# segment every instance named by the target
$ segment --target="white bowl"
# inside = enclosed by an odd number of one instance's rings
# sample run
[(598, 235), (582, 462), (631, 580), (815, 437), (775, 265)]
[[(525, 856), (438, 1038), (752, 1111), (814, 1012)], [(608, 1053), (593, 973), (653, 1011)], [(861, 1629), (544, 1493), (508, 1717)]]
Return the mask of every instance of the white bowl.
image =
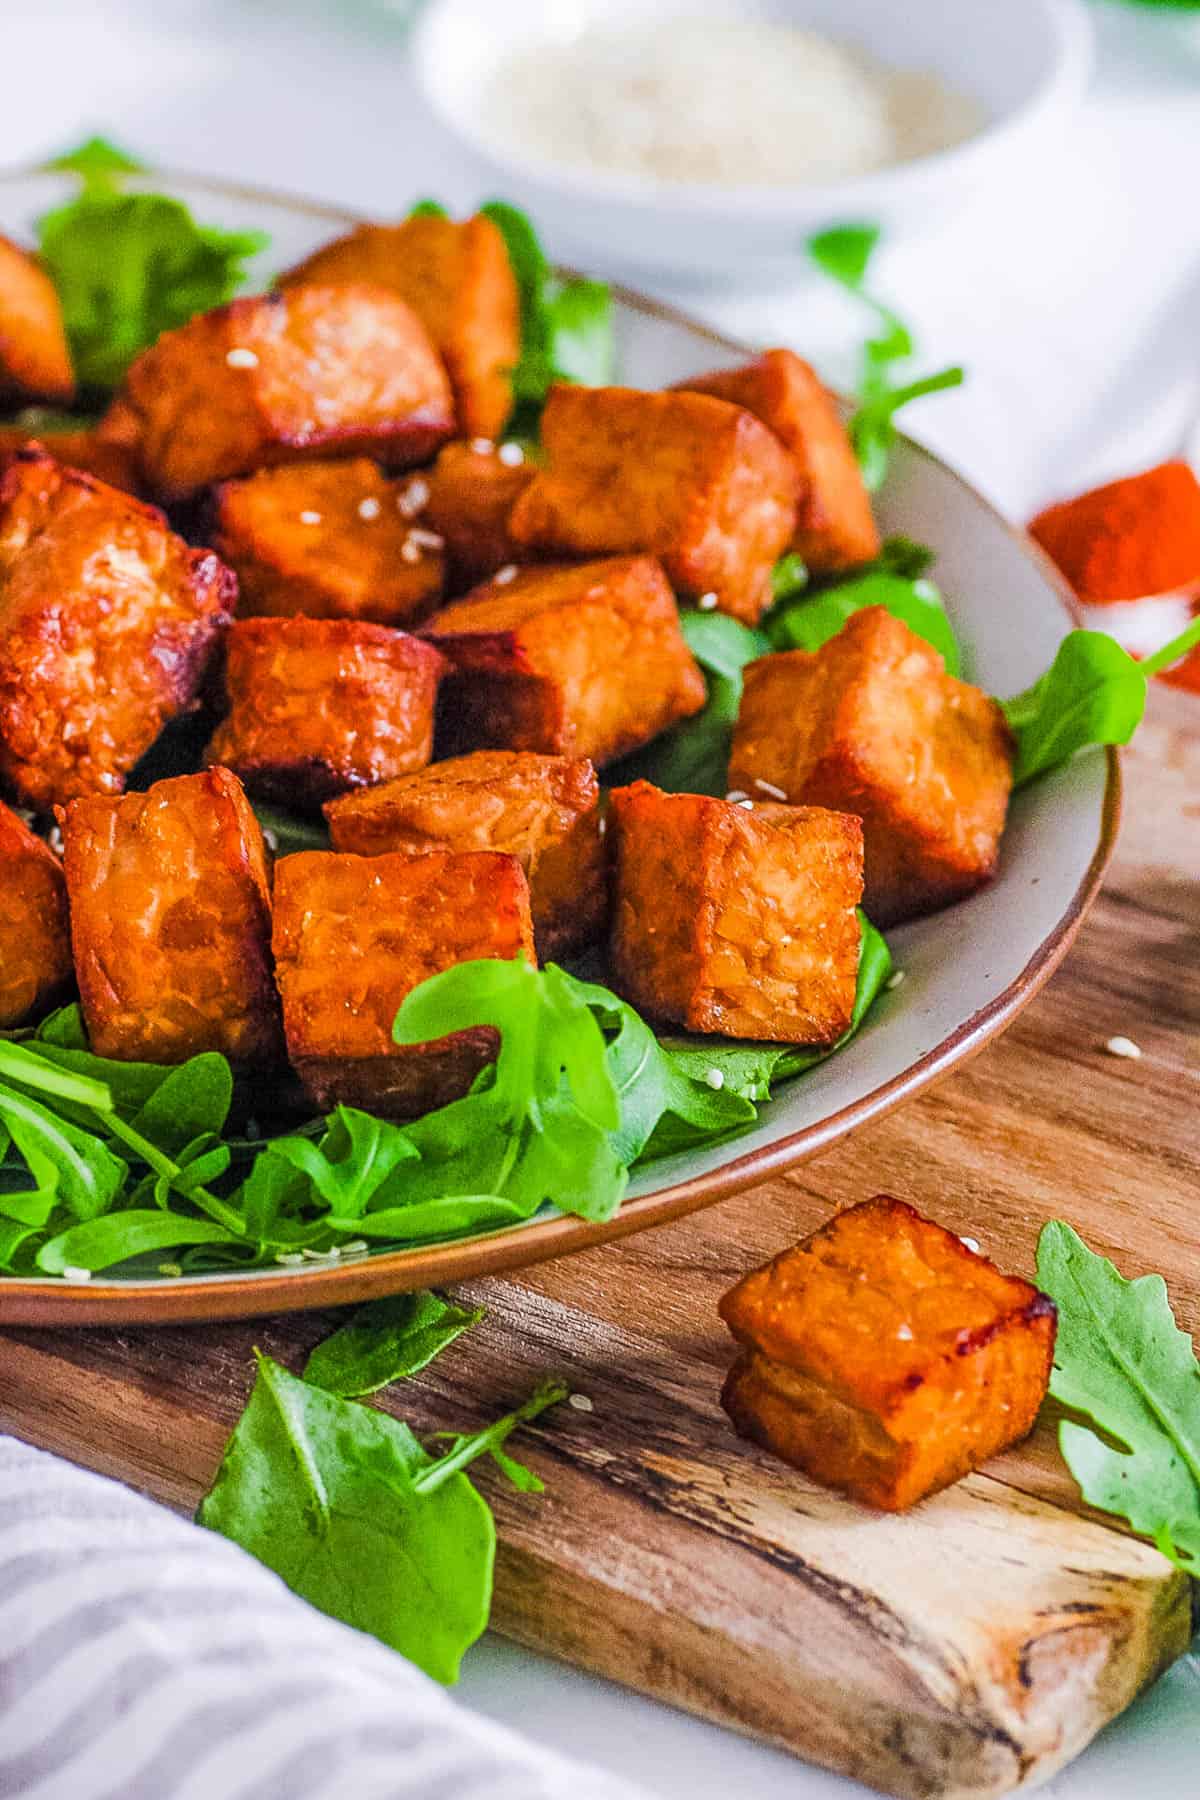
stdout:
[[(653, 0), (429, 0), (412, 42), (416, 76), (435, 115), (474, 154), (483, 180), (533, 213), (556, 250), (584, 250), (591, 267), (660, 271), (719, 281), (794, 272), (810, 233), (845, 220), (877, 221), (891, 237), (929, 228), (980, 197), (994, 179), (1017, 180), (1047, 153), (1083, 91), (1090, 63), (1091, 32), (1080, 0), (675, 0), (655, 5)], [(893, 67), (933, 73), (980, 104), (987, 122), (978, 133), (954, 147), (870, 174), (822, 184), (722, 185), (675, 182), (556, 164), (489, 135), (482, 99), (496, 70), (513, 52), (567, 39), (589, 27), (636, 23), (664, 13), (696, 17), (756, 16), (799, 24), (853, 45)]]

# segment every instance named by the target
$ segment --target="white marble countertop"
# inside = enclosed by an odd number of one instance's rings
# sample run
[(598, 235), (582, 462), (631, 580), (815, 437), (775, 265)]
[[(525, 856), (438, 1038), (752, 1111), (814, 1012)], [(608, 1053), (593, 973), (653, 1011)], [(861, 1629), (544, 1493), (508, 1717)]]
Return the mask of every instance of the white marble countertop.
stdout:
[[(928, 364), (965, 363), (969, 384), (909, 415), (912, 428), (1018, 518), (1048, 499), (1178, 450), (1200, 410), (1200, 221), (1194, 178), (1200, 162), (1200, 21), (1096, 5), (1099, 59), (1090, 95), (1061, 154), (1030, 181), (936, 239), (884, 253), (879, 284), (915, 327)], [(25, 162), (101, 130), (149, 160), (323, 199), (366, 213), (399, 215), (416, 194), (440, 193), (453, 208), (481, 198), (474, 170), (428, 120), (406, 74), (403, 28), (380, 0), (105, 0), (10, 0), (4, 11), (4, 104), (0, 111), (0, 166)], [(751, 1791), (760, 1800), (848, 1800), (866, 1790), (493, 1638), (471, 1655), (460, 1698), (548, 1743), (622, 1773), (656, 1795), (708, 1800)], [(1182, 1796), (1195, 1790), (1200, 1663), (1188, 1658), (1045, 1791), (1057, 1800), (1124, 1800), (1144, 1790)], [(838, 376), (858, 321), (799, 269), (794, 290), (660, 293), (751, 342), (792, 342)]]

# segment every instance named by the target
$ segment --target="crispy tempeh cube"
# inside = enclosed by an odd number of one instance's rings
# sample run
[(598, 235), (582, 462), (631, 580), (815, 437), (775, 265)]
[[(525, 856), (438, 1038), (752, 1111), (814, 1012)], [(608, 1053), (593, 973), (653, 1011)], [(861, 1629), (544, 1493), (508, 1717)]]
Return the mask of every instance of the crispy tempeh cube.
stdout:
[(403, 998), (423, 981), (457, 963), (482, 958), (534, 957), (528, 886), (516, 858), (492, 853), (410, 855), (398, 852), (368, 858), (330, 852), (302, 852), (281, 859), (276, 868), (274, 948), (289, 1056), (315, 1104), (324, 1109), (342, 1102), (403, 1120), (461, 1097), (498, 1050), (498, 1034), (488, 1027), (456, 1032), (426, 1044), (399, 1046), (392, 1039), (392, 1024)]
[(995, 873), (1011, 784), (1012, 738), (999, 705), (982, 691), (946, 674), (940, 654), (880, 606), (854, 614), (840, 633), (814, 653), (791, 651), (767, 656), (747, 666), (729, 770), (730, 787), (854, 813), (863, 819), (866, 859), (865, 910), (878, 925), (885, 926), (943, 907), (983, 886)]
[(509, 519), (516, 501), (535, 476), (536, 465), (528, 461), (505, 461), (495, 447), (480, 442), (447, 444), (426, 477), (428, 488), (426, 523), (444, 540), (449, 592), (459, 593), (510, 565), (530, 560), (528, 554), (514, 543), (509, 531)]
[(741, 367), (716, 372), (677, 384), (680, 389), (713, 395), (749, 410), (775, 433), (796, 464), (801, 482), (799, 510), (792, 546), (813, 574), (832, 574), (870, 561), (880, 553), (880, 537), (854, 450), (836, 404), (812, 368), (790, 349), (771, 349)]
[(222, 483), (213, 496), (213, 545), (239, 576), (239, 616), (255, 615), (363, 619), (384, 625), (407, 626), (420, 622), (440, 605), (443, 587), (442, 546), (405, 511), (409, 480), (389, 478), (368, 458), (305, 463), (262, 470), (248, 478)]
[(599, 807), (599, 785), (589, 760), (500, 750), (486, 751), (435, 763), (423, 771), (330, 802), (325, 809), (334, 849), (369, 856), (395, 850), (420, 855), (432, 851), (497, 851), (517, 856), (530, 884), (532, 914), (538, 954), (545, 961), (588, 943), (601, 934), (607, 910), (607, 873)]
[(443, 660), (430, 643), (368, 622), (298, 617), (239, 620), (229, 630), (225, 678), (231, 708), (208, 746), (205, 761), (233, 768), (251, 793), (296, 807), (313, 807), (348, 789), (386, 780), (426, 766), (432, 753), (434, 710)]
[(0, 403), (9, 404), (35, 400), (69, 403), (74, 397), (75, 383), (59, 298), (51, 280), (36, 260), (9, 239), (0, 235)]
[(0, 802), (0, 1031), (23, 1025), (61, 999), (70, 987), (73, 973), (65, 882), (61, 864), (49, 847), (12, 811)]
[(534, 567), (519, 571), (509, 583), (489, 582), (436, 615), (425, 629), (452, 662), (455, 672), (447, 682), (444, 718), (450, 749), (501, 748), (588, 757), (599, 766), (638, 747), (704, 706), (707, 693), (703, 676), (683, 637), (674, 598), (659, 564), (652, 557), (628, 557), (564, 566)]
[(280, 293), (234, 300), (167, 333), (133, 362), (117, 400), (118, 416), (137, 432), (142, 473), (154, 492), (169, 501), (185, 499), (207, 485), (270, 465), (353, 454), (375, 455), (391, 466), (406, 467), (425, 461), (453, 432), (453, 404), (446, 373), (420, 320), (398, 297), (378, 287), (349, 285), (332, 287), (302, 286)]
[(744, 1278), (720, 1302), (720, 1313), (743, 1348), (727, 1379), (721, 1401), (737, 1429), (819, 1480), (879, 1508), (897, 1512), (958, 1479), (1029, 1432), (1046, 1392), (1054, 1349), (1057, 1312), (1051, 1300), (1022, 1278), (1006, 1275), (948, 1231), (897, 1199), (880, 1196), (842, 1212), (807, 1240)]
[(169, 529), (161, 513), (36, 450), (17, 452), (0, 471), (0, 683), (0, 776), (30, 805), (43, 810), (79, 794), (121, 792), (126, 775), (168, 722), (189, 707), (235, 604), (236, 580), (211, 551), (192, 549)]
[(543, 414), (541, 435), (548, 462), (516, 502), (509, 524), (514, 541), (545, 555), (595, 555), (645, 551), (659, 555), (668, 578), (679, 594), (692, 600), (714, 593), (717, 608), (752, 624), (771, 602), (771, 569), (794, 532), (799, 482), (795, 466), (775, 435), (748, 411), (710, 396), (690, 393), (648, 393), (625, 388), (589, 388), (560, 384), (552, 388)]
[(817, 808), (766, 806), (750, 811), (738, 804), (696, 795), (668, 794), (641, 780), (610, 795), (615, 865), (611, 959), (615, 985), (630, 1002), (653, 1017), (701, 1032), (819, 1046), (835, 1044), (849, 1027), (855, 999), (861, 934), (856, 909), (862, 893), (862, 836), (858, 819)]
[(513, 405), (511, 374), (520, 354), (520, 314), (518, 290), (503, 236), (490, 218), (480, 214), (459, 222), (425, 213), (391, 226), (366, 224), (318, 250), (282, 278), (281, 285), (357, 281), (375, 284), (398, 294), (421, 319), (445, 363), (455, 398), (459, 431), (465, 435), (494, 435), (503, 428)]
[(77, 799), (60, 812), (75, 964), (91, 1047), (97, 1054), (117, 1059), (173, 1063), (204, 1051), (217, 1051), (246, 1066), (268, 1065), (282, 1059), (282, 1035), (270, 957), (270, 898), (263, 836), (238, 780), (226, 769), (161, 780), (140, 794)]

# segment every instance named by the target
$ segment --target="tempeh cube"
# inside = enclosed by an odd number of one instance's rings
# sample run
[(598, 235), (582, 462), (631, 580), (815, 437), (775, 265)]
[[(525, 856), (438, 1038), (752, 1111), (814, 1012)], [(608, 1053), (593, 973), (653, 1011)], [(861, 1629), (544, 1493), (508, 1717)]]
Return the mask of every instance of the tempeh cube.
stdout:
[(498, 1034), (488, 1027), (456, 1032), (430, 1043), (402, 1047), (392, 1040), (392, 1025), (403, 998), (424, 980), (460, 962), (481, 958), (534, 960), (528, 885), (515, 857), (489, 853), (409, 855), (400, 851), (369, 858), (330, 852), (302, 852), (281, 859), (276, 868), (274, 947), (289, 1057), (316, 1105), (325, 1109), (342, 1102), (403, 1120), (460, 1098), (498, 1051)]
[(866, 859), (865, 910), (882, 927), (938, 909), (975, 891), (994, 876), (1011, 785), (1012, 737), (999, 704), (980, 690), (946, 674), (940, 654), (881, 606), (854, 613), (841, 632), (815, 652), (791, 651), (767, 656), (747, 666), (729, 770), (731, 788), (783, 796), (789, 803), (831, 807), (859, 815), (863, 822)]
[(823, 1483), (890, 1512), (904, 1509), (969, 1472), (1030, 1431), (1047, 1389), (1055, 1343), (1056, 1311), (1052, 1301), (1025, 1280), (1003, 1273), (952, 1233), (894, 1198), (880, 1196), (840, 1213), (810, 1238), (744, 1278), (721, 1301), (720, 1312), (743, 1349), (725, 1384), (722, 1403), (740, 1433), (755, 1440)]
[(425, 630), (452, 663), (455, 672), (447, 682), (443, 713), (449, 749), (500, 748), (587, 757), (600, 766), (638, 747), (705, 705), (706, 689), (702, 674), (682, 635), (675, 600), (658, 563), (652, 557), (628, 557), (567, 566), (522, 569), (509, 583), (487, 583), (434, 616)]
[(203, 1051), (219, 1051), (241, 1065), (265, 1065), (281, 1060), (282, 1046), (278, 1002), (270, 962), (270, 897), (263, 836), (237, 778), (224, 768), (158, 781), (146, 791), (117, 798), (85, 797), (60, 810), (75, 966), (91, 1047), (99, 1056), (173, 1064)]
[(800, 481), (794, 463), (774, 434), (747, 410), (707, 395), (679, 392), (651, 393), (625, 388), (591, 388), (561, 384), (553, 387), (543, 413), (541, 435), (547, 463), (516, 502), (509, 524), (514, 541), (543, 555), (588, 556), (642, 551), (657, 555), (678, 595), (694, 601), (713, 594), (715, 607), (752, 624), (770, 604), (772, 567), (793, 538)]
[(314, 807), (348, 789), (387, 780), (426, 766), (432, 751), (435, 700), (444, 661), (430, 643), (368, 622), (298, 617), (239, 620), (229, 630), (225, 677), (230, 709), (207, 748), (206, 762), (232, 767), (252, 793), (295, 807)]
[(73, 974), (65, 883), (61, 864), (49, 847), (9, 808), (0, 803), (0, 1031), (20, 1027), (49, 1008), (68, 992)]
[[(428, 484), (427, 525), (444, 539), (449, 591), (459, 593), (510, 565), (530, 560), (528, 553), (513, 542), (508, 525), (515, 502), (536, 475), (536, 465), (529, 461), (505, 460), (493, 444), (453, 442), (443, 449), (425, 478)], [(515, 460), (516, 447), (508, 455)]]
[(615, 877), (611, 955), (614, 983), (630, 1003), (657, 1019), (700, 1032), (818, 1046), (835, 1044), (850, 1026), (856, 992), (861, 935), (856, 910), (862, 891), (862, 835), (858, 819), (814, 807), (765, 806), (751, 810), (735, 803), (696, 795), (668, 794), (643, 781), (611, 793), (611, 832), (614, 839)]
[(331, 801), (324, 809), (335, 850), (371, 856), (390, 851), (423, 854), (433, 851), (497, 851), (517, 856), (529, 880), (534, 931), (540, 958), (558, 957), (595, 939), (602, 929), (607, 910), (607, 874), (599, 807), (599, 788), (594, 769), (586, 759), (503, 751), (483, 751), (430, 765), (426, 770)]

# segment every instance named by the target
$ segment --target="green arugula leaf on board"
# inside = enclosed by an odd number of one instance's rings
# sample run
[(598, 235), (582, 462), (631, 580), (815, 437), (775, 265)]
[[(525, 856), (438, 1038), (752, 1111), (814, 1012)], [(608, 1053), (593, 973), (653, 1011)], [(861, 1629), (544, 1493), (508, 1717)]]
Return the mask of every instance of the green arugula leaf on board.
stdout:
[(669, 792), (688, 792), (723, 797), (727, 790), (727, 772), (732, 735), (740, 705), (744, 665), (772, 649), (770, 637), (723, 614), (691, 610), (679, 615), (683, 634), (705, 674), (708, 691), (706, 707), (605, 773), (610, 785), (622, 785), (642, 777)]
[(215, 1482), (198, 1509), (197, 1522), (237, 1542), (317, 1608), (396, 1649), (440, 1682), (456, 1681), (463, 1654), (485, 1629), (490, 1612), (496, 1527), (490, 1509), (464, 1472), (474, 1459), (499, 1452), (512, 1431), (564, 1397), (567, 1389), (554, 1383), (482, 1432), (455, 1441), (442, 1457), (431, 1456), (406, 1425), (364, 1405), (324, 1392), (260, 1354), (252, 1396), (229, 1442)]
[(894, 413), (918, 398), (961, 385), (965, 371), (956, 366), (898, 385), (893, 378), (895, 366), (911, 358), (915, 348), (911, 332), (897, 315), (867, 291), (866, 282), (881, 233), (877, 225), (847, 224), (819, 232), (809, 239), (808, 252), (815, 265), (869, 308), (876, 318), (877, 332), (866, 340), (862, 353), (857, 408), (850, 421), (849, 431), (867, 488), (874, 493), (883, 485), (895, 436)]
[(838, 634), (852, 615), (867, 607), (882, 606), (940, 652), (948, 672), (955, 677), (961, 674), (961, 654), (938, 588), (924, 574), (914, 579), (899, 574), (872, 570), (774, 610), (765, 628), (775, 650), (799, 649), (814, 651)]
[(1092, 1252), (1067, 1223), (1053, 1220), (1042, 1229), (1037, 1252), (1038, 1283), (1058, 1307), (1058, 1331), (1049, 1393), (1097, 1428), (1066, 1419), (1059, 1426), (1059, 1448), (1087, 1503), (1121, 1517), (1191, 1575), (1200, 1577), (1200, 1369), (1191, 1339), (1175, 1323), (1163, 1277), (1154, 1274), (1127, 1281), (1107, 1259)]
[(359, 1308), (348, 1322), (314, 1348), (304, 1369), (304, 1381), (343, 1398), (359, 1398), (419, 1372), (455, 1340), (484, 1317), (484, 1308), (465, 1309), (431, 1291), (388, 1296)]
[(181, 201), (159, 194), (123, 191), (119, 178), (129, 160), (99, 140), (93, 140), (55, 165), (82, 175), (81, 192), (37, 221), (39, 256), (59, 295), (76, 375), (83, 389), (110, 390), (118, 385), (132, 359), (164, 332), (231, 298), (246, 281), (246, 260), (267, 246), (267, 235), (257, 231), (228, 231), (199, 224)]

